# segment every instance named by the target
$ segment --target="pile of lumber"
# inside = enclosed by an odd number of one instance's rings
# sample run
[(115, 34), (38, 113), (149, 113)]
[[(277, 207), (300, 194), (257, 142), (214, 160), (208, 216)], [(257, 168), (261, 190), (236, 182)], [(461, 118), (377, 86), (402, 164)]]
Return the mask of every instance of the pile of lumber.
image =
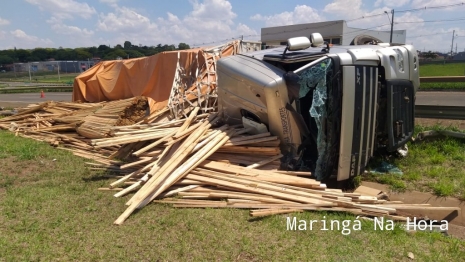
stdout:
[(0, 129), (5, 129), (14, 132), (19, 135), (50, 143), (55, 146), (62, 145), (68, 149), (87, 150), (109, 156), (118, 148), (110, 148), (111, 153), (107, 150), (94, 150), (90, 143), (90, 138), (98, 138), (107, 137), (113, 127), (125, 124), (133, 124), (145, 117), (148, 105), (146, 97), (138, 97), (134, 98), (110, 102), (88, 103), (66, 102), (45, 102), (38, 104), (32, 104), (25, 108), (19, 108), (18, 113), (8, 117), (0, 118)]
[[(167, 119), (164, 115), (168, 109), (141, 118), (129, 125), (108, 124), (104, 128), (98, 126), (103, 122), (92, 118), (93, 128), (90, 133), (103, 132), (92, 139), (78, 134), (76, 128), (63, 131), (62, 127), (97, 114), (78, 113), (82, 111), (100, 112), (99, 117), (119, 113), (114, 105), (78, 104), (74, 107), (83, 107), (68, 114), (55, 117), (46, 114), (58, 114), (60, 110), (73, 108), (63, 104), (53, 107), (55, 113), (49, 112), (50, 104), (43, 104), (23, 110), (13, 118), (17, 126), (13, 131), (37, 139), (59, 141), (59, 147), (71, 151), (76, 155), (94, 160), (88, 163), (89, 168), (110, 171), (110, 177), (115, 178), (107, 187), (99, 190), (115, 191), (115, 197), (122, 197), (132, 193), (126, 204), (126, 209), (113, 223), (120, 225), (134, 212), (152, 202), (170, 204), (177, 208), (239, 208), (250, 209), (250, 215), (255, 217), (313, 210), (338, 211), (367, 216), (383, 216), (395, 220), (407, 220), (402, 212), (407, 209), (439, 209), (425, 205), (410, 205), (356, 192), (344, 192), (339, 189), (331, 189), (310, 177), (312, 173), (280, 170), (282, 156), (279, 145), (279, 139), (269, 133), (257, 134), (250, 134), (251, 130), (240, 125), (234, 126), (225, 125), (217, 113), (203, 114), (198, 106), (192, 109), (184, 119)], [(126, 108), (133, 103), (121, 103), (121, 108)], [(39, 108), (44, 111), (39, 116), (35, 114)], [(47, 122), (57, 129), (50, 130)], [(457, 208), (441, 208), (451, 210)]]
[(144, 96), (134, 98), (110, 102), (88, 103), (64, 102), (55, 102), (51, 101), (38, 104), (32, 104), (25, 108), (19, 108), (18, 113), (11, 116), (0, 119), (0, 128), (9, 130), (23, 134), (42, 132), (76, 131), (86, 138), (105, 137), (110, 127), (116, 126), (128, 122), (132, 124), (146, 116), (147, 100)]

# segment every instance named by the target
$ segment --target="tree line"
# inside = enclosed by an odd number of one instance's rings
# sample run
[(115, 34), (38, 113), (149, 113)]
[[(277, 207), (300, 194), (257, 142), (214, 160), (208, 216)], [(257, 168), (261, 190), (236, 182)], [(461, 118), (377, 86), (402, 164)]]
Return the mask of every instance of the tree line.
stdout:
[(97, 57), (103, 60), (114, 60), (120, 57), (124, 59), (127, 58), (135, 58), (154, 55), (161, 52), (168, 51), (191, 49), (189, 45), (185, 43), (179, 43), (177, 47), (174, 45), (164, 45), (150, 46), (132, 45), (130, 41), (125, 41), (122, 47), (120, 44), (113, 47), (105, 45), (99, 45), (98, 47), (68, 48), (37, 48), (29, 50), (30, 49), (16, 49), (0, 50), (0, 67), (14, 63), (20, 63), (42, 61), (46, 61), (51, 59), (58, 60), (87, 60)]

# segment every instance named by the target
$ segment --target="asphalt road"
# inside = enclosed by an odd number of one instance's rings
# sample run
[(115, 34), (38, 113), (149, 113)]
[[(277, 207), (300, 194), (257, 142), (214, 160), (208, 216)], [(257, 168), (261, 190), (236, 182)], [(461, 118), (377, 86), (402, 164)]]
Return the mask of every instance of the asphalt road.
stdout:
[[(68, 92), (49, 92), (45, 93), (45, 98), (40, 98), (40, 93), (38, 92), (36, 93), (29, 93), (7, 94), (0, 94), (0, 106), (8, 107), (23, 106), (28, 104), (52, 100), (55, 101), (71, 101), (72, 97), (72, 93)], [(433, 105), (456, 106), (465, 106), (465, 92), (418, 92), (416, 97), (416, 104), (423, 105)]]
[(43, 98), (40, 97), (40, 92), (35, 93), (22, 93), (4, 94), (0, 94), (0, 106), (5, 107), (15, 107), (26, 106), (29, 104), (48, 101), (65, 101), (69, 102), (72, 98), (72, 92), (48, 92), (44, 93), (45, 97)]
[(433, 92), (428, 91), (426, 92), (417, 92), (416, 97), (416, 104), (421, 105), (430, 105), (453, 106), (465, 106), (465, 92)]

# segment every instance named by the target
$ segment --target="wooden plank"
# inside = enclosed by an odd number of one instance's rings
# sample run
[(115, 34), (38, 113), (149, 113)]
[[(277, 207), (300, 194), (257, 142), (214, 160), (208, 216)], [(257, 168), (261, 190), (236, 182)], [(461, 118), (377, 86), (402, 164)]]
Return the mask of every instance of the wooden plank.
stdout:
[[(114, 224), (120, 225), (133, 213), (136, 209), (146, 205), (153, 198), (155, 198), (167, 188), (177, 181), (168, 184), (165, 180), (178, 166), (188, 154), (190, 154), (200, 138), (209, 127), (210, 129), (211, 123), (206, 121), (203, 125), (188, 137), (170, 160), (161, 167), (158, 175), (154, 175), (138, 192), (138, 196), (132, 200), (130, 206), (115, 220)], [(161, 184), (165, 182), (164, 186)]]
[(251, 155), (258, 154), (270, 156), (277, 155), (281, 153), (280, 149), (277, 146), (276, 148), (272, 147), (260, 147), (240, 146), (227, 146), (229, 147), (224, 147), (220, 148), (217, 152), (222, 152), (238, 154), (253, 154)]
[(252, 210), (251, 209), (250, 216), (255, 217), (261, 217), (279, 214), (280, 214), (299, 213), (305, 211), (301, 209), (263, 209), (261, 210)]
[(247, 166), (246, 168), (253, 169), (263, 166), (275, 160), (282, 158), (283, 156), (282, 154), (278, 154), (280, 155), (273, 156), (269, 158), (262, 160), (253, 164)]
[(169, 176), (161, 187), (155, 192), (153, 194), (148, 200), (144, 202), (144, 205), (148, 203), (169, 187), (175, 183), (196, 167), (200, 163), (204, 161), (210, 155), (223, 145), (229, 138), (233, 131), (227, 131), (221, 133), (203, 148), (197, 152), (192, 156), (177, 169)]
[(297, 176), (288, 176), (281, 174), (277, 174), (271, 171), (267, 171), (251, 169), (249, 168), (212, 161), (205, 161), (199, 165), (199, 167), (214, 170), (220, 172), (227, 172), (235, 174), (239, 174), (245, 176), (250, 176), (259, 178), (262, 177), (267, 177), (274, 178), (285, 183), (288, 181), (292, 181), (304, 185), (309, 184), (307, 185), (312, 185), (319, 186), (320, 182), (312, 179), (296, 177)]
[(229, 178), (221, 177), (223, 178), (216, 177), (214, 178), (210, 177), (206, 177), (190, 173), (187, 178), (196, 180), (215, 185), (224, 185), (233, 188), (237, 188), (244, 191), (272, 196), (282, 199), (287, 200), (304, 203), (311, 204), (326, 204), (329, 206), (333, 206), (334, 204), (328, 201), (324, 201), (320, 199), (314, 198), (306, 197), (299, 195), (289, 194), (287, 190), (281, 190), (274, 188), (276, 191), (263, 188), (260, 188), (255, 184), (245, 181), (239, 182), (236, 180)]
[(252, 195), (254, 194), (244, 194), (230, 193), (216, 192), (212, 192), (207, 194), (210, 196), (216, 198), (234, 198), (252, 200), (270, 203), (294, 204), (297, 204), (298, 202), (286, 200), (271, 197)]

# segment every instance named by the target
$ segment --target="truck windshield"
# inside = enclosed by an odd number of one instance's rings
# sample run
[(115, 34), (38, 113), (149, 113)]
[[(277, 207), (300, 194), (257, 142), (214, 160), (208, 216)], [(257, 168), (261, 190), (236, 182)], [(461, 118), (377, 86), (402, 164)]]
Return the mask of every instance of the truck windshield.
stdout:
[(315, 165), (315, 174), (317, 177), (324, 172), (325, 166), (324, 160), (326, 153), (327, 144), (326, 129), (327, 109), (332, 107), (331, 106), (328, 100), (328, 92), (331, 88), (331, 83), (334, 70), (331, 58), (326, 57), (313, 62), (312, 65), (307, 67), (302, 70), (296, 70), (296, 73), (299, 77), (299, 110), (305, 121), (316, 143), (317, 154), (318, 156)]

